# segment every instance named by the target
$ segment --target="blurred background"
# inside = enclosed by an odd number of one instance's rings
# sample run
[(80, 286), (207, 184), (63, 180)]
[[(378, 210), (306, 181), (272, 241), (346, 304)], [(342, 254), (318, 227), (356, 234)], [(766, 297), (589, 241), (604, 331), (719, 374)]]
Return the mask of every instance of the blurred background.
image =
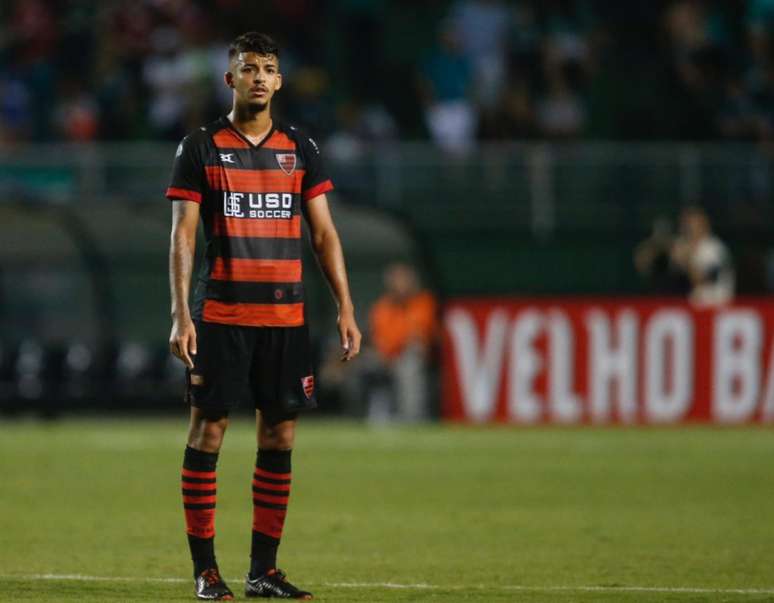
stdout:
[(285, 85), (277, 100), (277, 116), (303, 126), (319, 140), (337, 190), (330, 197), (346, 251), (358, 316), (367, 344), (361, 360), (349, 367), (336, 362), (335, 308), (312, 257), (307, 257), (305, 278), (323, 411), (377, 422), (431, 420), (445, 414), (439, 376), (451, 369), (443, 349), (446, 308), (457, 299), (602, 299), (607, 303), (652, 295), (703, 308), (730, 303), (734, 296), (759, 299), (774, 290), (774, 41), (773, 0), (454, 0), (203, 1), (185, 0), (6, 0), (0, 4), (0, 410), (8, 416), (31, 412), (51, 417), (74, 411), (183, 412), (181, 366), (168, 355), (169, 301), (166, 267), (171, 208), (163, 196), (177, 143), (187, 132), (229, 111), (230, 91), (222, 84), (228, 41), (245, 30), (267, 31), (279, 40)]

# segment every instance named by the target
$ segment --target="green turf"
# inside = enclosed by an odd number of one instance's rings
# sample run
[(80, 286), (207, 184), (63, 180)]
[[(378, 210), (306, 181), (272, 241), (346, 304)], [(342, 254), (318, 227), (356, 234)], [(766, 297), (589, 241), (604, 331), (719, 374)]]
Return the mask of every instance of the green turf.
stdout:
[[(300, 424), (294, 463), (294, 487), (280, 562), (293, 580), (314, 590), (321, 601), (774, 601), (774, 473), (774, 433), (761, 429), (610, 430), (415, 428), (368, 429), (354, 424), (308, 422)], [(179, 490), (179, 471), (186, 425), (182, 415), (179, 420), (67, 420), (59, 423), (7, 422), (0, 424), (0, 517), (0, 599), (47, 601), (192, 600)], [(247, 563), (251, 514), (250, 483), (255, 448), (252, 424), (242, 419), (231, 426), (219, 465), (217, 541), (221, 568), (236, 590)], [(107, 580), (37, 579), (37, 574), (98, 576)], [(635, 591), (630, 587), (707, 589), (703, 592)], [(763, 593), (710, 592), (716, 589), (763, 589)], [(154, 578), (182, 580), (161, 583)]]

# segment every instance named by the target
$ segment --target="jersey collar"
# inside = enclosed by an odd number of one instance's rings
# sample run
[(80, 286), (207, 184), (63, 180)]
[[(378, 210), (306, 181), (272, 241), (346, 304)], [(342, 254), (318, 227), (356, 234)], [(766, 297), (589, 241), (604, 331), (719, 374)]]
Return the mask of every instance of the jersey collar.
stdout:
[(227, 116), (223, 116), (222, 119), (226, 126), (232, 130), (239, 138), (249, 145), (250, 149), (258, 149), (272, 136), (276, 129), (275, 121), (272, 118), (272, 123), (271, 127), (265, 136), (256, 144), (252, 142), (237, 129)]

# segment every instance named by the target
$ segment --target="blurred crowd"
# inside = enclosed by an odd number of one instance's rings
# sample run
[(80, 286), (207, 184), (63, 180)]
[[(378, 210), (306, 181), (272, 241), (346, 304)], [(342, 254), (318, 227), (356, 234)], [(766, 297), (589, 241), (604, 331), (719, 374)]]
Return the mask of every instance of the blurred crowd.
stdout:
[(107, 0), (6, 0), (0, 4), (0, 141), (173, 139), (225, 111), (230, 93), (222, 84), (228, 41), (246, 29), (270, 31), (280, 41), (287, 89), (281, 96), (281, 113), (344, 147), (353, 141), (431, 138), (449, 151), (464, 150), (480, 139), (584, 138), (599, 139), (770, 139), (774, 130), (774, 0), (422, 0), (264, 0), (255, 3), (236, 0)]

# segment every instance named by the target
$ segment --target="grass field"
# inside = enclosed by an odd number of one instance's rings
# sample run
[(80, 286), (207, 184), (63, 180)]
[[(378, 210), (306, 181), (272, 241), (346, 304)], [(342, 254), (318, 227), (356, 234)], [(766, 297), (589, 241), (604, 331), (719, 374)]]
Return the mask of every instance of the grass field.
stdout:
[[(412, 428), (369, 429), (354, 424), (310, 422), (301, 425), (294, 460), (294, 487), (280, 562), (293, 581), (314, 591), (320, 601), (774, 601), (774, 432), (759, 429), (611, 430)], [(0, 600), (65, 601), (192, 601), (192, 585), (179, 496), (179, 472), (186, 421), (180, 420), (70, 420), (49, 424), (22, 421), (0, 423), (0, 466), (2, 473), (0, 552)], [(220, 567), (241, 599), (240, 579), (246, 569), (251, 515), (250, 481), (255, 448), (252, 424), (245, 420), (232, 424), (219, 463), (217, 542)]]

